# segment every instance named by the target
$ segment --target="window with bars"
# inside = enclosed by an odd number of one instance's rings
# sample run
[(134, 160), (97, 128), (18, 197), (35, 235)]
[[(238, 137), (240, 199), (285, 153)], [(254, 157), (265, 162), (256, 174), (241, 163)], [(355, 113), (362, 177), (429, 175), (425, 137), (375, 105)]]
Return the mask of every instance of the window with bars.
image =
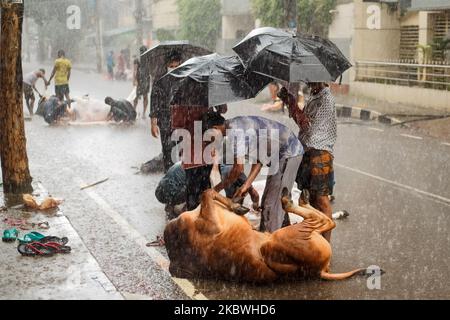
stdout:
[(416, 60), (417, 47), (419, 42), (419, 25), (410, 25), (408, 26), (402, 26), (400, 32), (401, 30), (400, 41), (400, 60)]
[[(450, 38), (450, 11), (445, 11), (441, 12), (432, 14), (433, 15), (432, 24), (434, 49), (433, 52), (433, 59), (439, 61), (446, 60), (444, 47), (446, 47), (445, 40)], [(450, 43), (447, 47), (448, 48), (450, 47)]]

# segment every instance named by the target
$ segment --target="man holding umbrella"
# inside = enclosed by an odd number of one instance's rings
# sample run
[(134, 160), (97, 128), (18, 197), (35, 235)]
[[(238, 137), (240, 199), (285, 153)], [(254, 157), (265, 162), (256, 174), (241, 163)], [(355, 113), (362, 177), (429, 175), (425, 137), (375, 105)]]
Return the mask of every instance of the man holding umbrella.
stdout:
[[(171, 78), (164, 78), (164, 85), (153, 86), (151, 96), (151, 106), (150, 110), (151, 126), (151, 133), (154, 138), (160, 138), (161, 140), (163, 160), (164, 172), (167, 173), (168, 171), (174, 164), (172, 160), (172, 150), (175, 145), (171, 140), (171, 136), (172, 132), (171, 123), (170, 100), (168, 92), (171, 86), (170, 84)], [(170, 54), (167, 60), (167, 73), (178, 67), (182, 62), (182, 56), (176, 51)]]
[[(240, 57), (247, 69), (257, 73), (266, 75), (286, 82), (290, 84), (303, 82), (308, 84), (312, 93), (309, 99), (304, 113), (299, 110), (296, 97), (285, 88), (281, 90), (279, 96), (289, 107), (290, 114), (300, 127), (300, 139), (306, 152), (300, 168), (297, 180), (299, 187), (310, 191), (312, 197), (311, 201), (314, 207), (331, 217), (331, 208), (328, 196), (332, 194), (334, 181), (333, 164), (333, 150), (336, 139), (336, 112), (333, 98), (331, 92), (326, 83), (336, 81), (352, 65), (335, 44), (329, 40), (314, 36), (289, 32), (273, 28), (260, 28), (254, 30), (233, 49)], [(331, 231), (323, 236), (330, 242)]]
[(163, 167), (165, 174), (172, 167), (173, 163), (171, 155), (171, 151), (174, 146), (170, 138), (172, 132), (170, 114), (171, 113), (170, 106), (171, 99), (170, 94), (172, 79), (168, 78), (162, 79), (162, 77), (176, 68), (184, 61), (192, 57), (209, 53), (209, 51), (203, 48), (189, 44), (187, 41), (165, 41), (141, 54), (141, 63), (145, 64), (148, 68), (147, 72), (153, 80), (153, 84), (151, 96), (151, 110), (150, 114), (151, 122), (151, 132), (153, 137), (158, 138), (161, 134), (162, 154), (143, 165), (144, 170), (150, 172), (154, 172)]
[[(305, 149), (305, 154), (296, 179), (299, 189), (309, 191), (311, 197), (310, 201), (312, 206), (332, 218), (332, 210), (329, 196), (333, 194), (334, 180), (333, 156), (334, 152), (334, 148), (337, 138), (337, 119), (334, 99), (327, 84), (322, 82), (316, 83), (308, 83), (311, 93), (303, 112), (298, 108), (295, 97), (284, 87), (280, 90), (279, 96), (288, 107), (290, 115), (299, 126), (300, 130), (299, 138)], [(331, 237), (331, 231), (323, 235), (330, 243)]]

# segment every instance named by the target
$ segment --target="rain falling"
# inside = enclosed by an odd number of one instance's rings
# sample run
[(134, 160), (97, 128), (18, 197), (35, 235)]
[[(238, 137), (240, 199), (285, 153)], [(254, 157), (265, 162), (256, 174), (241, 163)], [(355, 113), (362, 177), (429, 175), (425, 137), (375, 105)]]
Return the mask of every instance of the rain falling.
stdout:
[[(450, 0), (405, 0), (383, 1), (339, 0), (0, 0), (0, 159), (1, 163), (0, 226), (0, 300), (249, 300), (382, 300), (449, 299), (450, 191)], [(218, 308), (195, 309), (188, 302), (172, 305), (174, 319), (185, 316), (218, 317)], [(262, 304), (256, 309), (228, 309), (235, 315), (281, 315), (276, 305)]]

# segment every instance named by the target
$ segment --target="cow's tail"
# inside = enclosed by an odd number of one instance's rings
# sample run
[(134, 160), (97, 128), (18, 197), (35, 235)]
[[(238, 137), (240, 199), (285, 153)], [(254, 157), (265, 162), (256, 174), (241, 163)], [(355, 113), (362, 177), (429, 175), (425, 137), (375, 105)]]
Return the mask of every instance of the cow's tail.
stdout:
[(366, 275), (366, 273), (367, 269), (363, 268), (349, 272), (345, 273), (340, 273), (332, 274), (325, 271), (322, 271), (320, 277), (324, 280), (331, 280), (329, 281), (338, 280), (342, 280), (347, 279), (355, 275)]

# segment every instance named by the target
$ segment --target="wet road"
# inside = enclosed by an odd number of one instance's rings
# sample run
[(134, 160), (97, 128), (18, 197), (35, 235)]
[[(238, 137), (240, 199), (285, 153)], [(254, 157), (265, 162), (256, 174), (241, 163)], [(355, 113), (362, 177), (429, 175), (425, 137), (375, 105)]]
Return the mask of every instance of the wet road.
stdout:
[[(381, 278), (381, 290), (368, 290), (365, 278), (355, 278), (341, 282), (308, 281), (259, 287), (211, 281), (194, 281), (195, 288), (209, 299), (360, 299), (450, 298), (447, 276), (450, 263), (449, 253), (450, 241), (450, 147), (435, 139), (414, 136), (408, 129), (390, 128), (374, 124), (346, 121), (339, 124), (339, 139), (336, 148), (336, 176), (337, 180), (335, 210), (346, 209), (352, 214), (348, 220), (339, 222), (333, 234), (333, 254), (332, 271), (337, 272), (373, 265), (381, 266), (387, 273)], [(143, 241), (154, 239), (163, 232), (166, 220), (163, 208), (152, 195), (161, 176), (137, 176), (135, 167), (160, 153), (159, 142), (151, 138), (147, 121), (141, 121), (134, 126), (49, 127), (38, 117), (31, 122), (26, 122), (30, 163), (33, 176), (40, 181), (56, 196), (66, 198), (62, 209), (112, 283), (122, 292), (143, 295), (158, 299), (185, 298), (184, 294), (164, 270), (164, 249), (146, 250)], [(128, 83), (114, 83), (102, 81), (97, 75), (73, 72), (72, 95), (88, 94), (102, 100), (107, 94), (116, 97), (127, 97), (132, 88)], [(249, 103), (230, 106), (229, 116), (241, 114), (261, 114), (255, 106)], [(97, 181), (109, 177), (108, 182), (87, 191), (80, 191), (80, 185)], [(294, 128), (294, 124), (286, 117), (272, 116)]]

